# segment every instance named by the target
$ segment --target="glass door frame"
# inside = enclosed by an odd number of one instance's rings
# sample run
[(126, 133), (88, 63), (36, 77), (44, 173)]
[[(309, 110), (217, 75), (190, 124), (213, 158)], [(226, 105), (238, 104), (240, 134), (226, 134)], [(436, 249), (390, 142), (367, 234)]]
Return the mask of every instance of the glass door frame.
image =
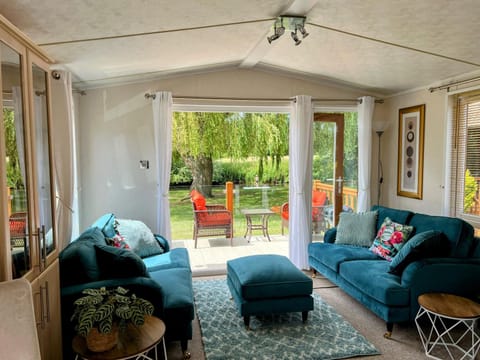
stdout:
[(344, 130), (345, 126), (344, 115), (343, 113), (334, 113), (314, 112), (314, 122), (327, 122), (335, 124), (335, 139), (334, 143), (335, 148), (334, 167), (333, 197), (334, 212), (333, 219), (334, 226), (338, 225), (339, 216), (343, 206), (343, 193), (344, 171), (343, 167), (344, 151)]

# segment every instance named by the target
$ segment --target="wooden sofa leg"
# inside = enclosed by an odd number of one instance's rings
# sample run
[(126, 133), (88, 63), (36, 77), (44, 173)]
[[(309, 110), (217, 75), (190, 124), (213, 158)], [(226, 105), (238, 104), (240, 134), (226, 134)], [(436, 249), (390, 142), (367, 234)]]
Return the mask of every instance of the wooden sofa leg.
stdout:
[(313, 269), (311, 277), (314, 278), (316, 278), (317, 271), (314, 269)]
[(387, 330), (384, 335), (384, 338), (389, 339), (391, 339), (393, 328), (393, 323), (389, 322), (387, 322), (386, 325)]

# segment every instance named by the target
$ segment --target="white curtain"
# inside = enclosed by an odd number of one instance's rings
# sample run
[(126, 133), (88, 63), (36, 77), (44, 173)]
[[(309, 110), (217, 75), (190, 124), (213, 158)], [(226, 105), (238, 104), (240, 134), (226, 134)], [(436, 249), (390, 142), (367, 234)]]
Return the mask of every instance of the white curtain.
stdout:
[(289, 176), (290, 180), (289, 195), (289, 259), (300, 269), (308, 269), (308, 245), (311, 241), (311, 213), (312, 159), (313, 119), (313, 111), (311, 97), (303, 95), (297, 97), (292, 106), (289, 133)]
[(171, 92), (156, 92), (153, 101), (153, 111), (154, 129), (155, 147), (157, 171), (157, 227), (156, 232), (164, 237), (171, 243), (171, 231), (170, 218), (169, 197), (168, 199), (170, 178), (172, 145), (172, 96)]
[(22, 179), (25, 186), (26, 186), (25, 165), (25, 157), (24, 134), (23, 115), (22, 94), (21, 87), (17, 86), (12, 87), (12, 93), (14, 109), (14, 120), (16, 140), (17, 149), (20, 168)]
[(74, 211), (73, 205), (74, 201), (75, 178), (74, 173), (74, 152), (75, 148), (74, 127), (74, 112), (71, 75), (69, 72), (61, 71), (57, 71), (60, 75), (60, 80), (53, 80), (51, 84), (52, 98), (52, 131), (54, 155), (54, 169), (56, 184), (56, 212), (55, 216), (57, 228), (57, 238), (58, 246), (60, 250), (70, 243), (71, 240), (78, 235), (78, 231), (73, 235), (72, 226), (76, 217), (78, 221), (78, 211)]
[(365, 96), (361, 98), (361, 102), (358, 106), (358, 195), (357, 212), (364, 212), (370, 210), (371, 198), (371, 190), (370, 186), (371, 170), (372, 142), (372, 121), (375, 104), (375, 97)]

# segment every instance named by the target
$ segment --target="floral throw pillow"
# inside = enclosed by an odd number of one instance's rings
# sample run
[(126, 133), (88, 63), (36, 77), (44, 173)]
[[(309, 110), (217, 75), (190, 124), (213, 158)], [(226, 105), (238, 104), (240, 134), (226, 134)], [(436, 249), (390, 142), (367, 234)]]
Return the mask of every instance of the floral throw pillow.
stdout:
[(405, 225), (393, 222), (390, 218), (386, 217), (378, 232), (376, 237), (370, 248), (372, 252), (384, 258), (389, 261), (395, 256), (408, 240), (410, 235), (413, 231), (413, 226)]
[(116, 234), (114, 237), (110, 238), (106, 238), (106, 241), (108, 245), (112, 246), (117, 248), (130, 250), (130, 246), (128, 244), (125, 240), (123, 236), (119, 234)]

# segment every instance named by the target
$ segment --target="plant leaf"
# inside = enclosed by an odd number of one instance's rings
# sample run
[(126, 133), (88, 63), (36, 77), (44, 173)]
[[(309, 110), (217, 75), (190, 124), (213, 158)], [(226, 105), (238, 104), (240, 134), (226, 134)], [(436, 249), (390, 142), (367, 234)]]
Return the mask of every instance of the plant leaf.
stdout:
[(95, 318), (94, 318), (96, 322), (99, 322), (107, 318), (108, 317), (110, 317), (114, 310), (114, 304), (110, 303), (104, 303), (106, 304), (102, 304), (97, 310), (95, 314)]

